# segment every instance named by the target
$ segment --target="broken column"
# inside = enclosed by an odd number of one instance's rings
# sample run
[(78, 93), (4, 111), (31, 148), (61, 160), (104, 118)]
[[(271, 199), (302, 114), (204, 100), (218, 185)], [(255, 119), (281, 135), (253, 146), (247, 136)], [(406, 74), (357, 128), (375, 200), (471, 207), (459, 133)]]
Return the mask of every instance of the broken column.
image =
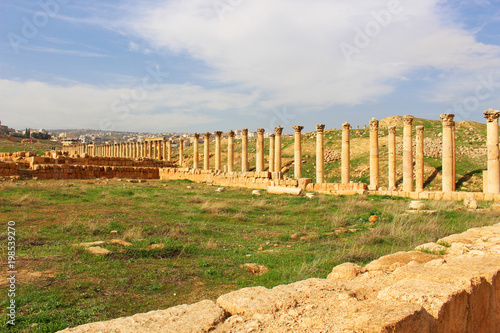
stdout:
[(370, 182), (369, 189), (374, 191), (378, 190), (379, 186), (379, 144), (378, 140), (379, 128), (379, 122), (376, 118), (372, 118), (369, 123), (370, 129)]
[(497, 111), (493, 109), (490, 109), (483, 112), (487, 121), (487, 183), (485, 187), (487, 193), (500, 193), (500, 171), (499, 148), (499, 123), (498, 119), (500, 115), (500, 111)]
[(213, 134), (215, 134), (215, 170), (221, 170), (221, 139), (222, 131), (217, 131)]
[(305, 127), (301, 126), (292, 126), (295, 132), (294, 135), (294, 179), (298, 179), (302, 178), (302, 164), (301, 143), (301, 130)]
[(415, 158), (416, 156), (415, 167), (415, 188), (416, 192), (422, 192), (424, 187), (424, 126), (420, 125), (416, 127), (416, 151)]
[(316, 183), (324, 183), (324, 131), (325, 125), (323, 124), (319, 124), (315, 126), (317, 131), (316, 136)]
[(281, 172), (282, 167), (281, 160), (281, 139), (283, 127), (279, 126), (278, 126), (274, 128), (275, 132), (275, 166), (274, 168), (276, 172)]
[(209, 157), (210, 159), (209, 153), (210, 137), (210, 133), (208, 132), (207, 131), (204, 135), (204, 170), (209, 170)]
[(244, 128), (243, 130), (242, 128), (242, 172), (247, 172), (249, 171), (248, 154), (248, 129)]
[(454, 123), (453, 119), (455, 114), (441, 114), (440, 118), (442, 122), (443, 126), (442, 147), (442, 192), (451, 192), (455, 190), (454, 175), (454, 149), (453, 142), (454, 144), (453, 131)]
[(348, 122), (344, 122), (342, 126), (342, 145), (341, 168), (341, 184), (348, 184), (350, 181), (350, 125)]
[(184, 139), (180, 138), (179, 141), (179, 166), (182, 166), (184, 162), (183, 158), (185, 157), (183, 156), (184, 150)]
[(389, 126), (388, 129), (388, 187), (389, 191), (396, 191), (396, 134), (395, 136), (396, 130), (396, 126)]
[(266, 131), (262, 128), (258, 128), (257, 131), (256, 153), (256, 172), (262, 172), (264, 169), (264, 131)]
[(269, 172), (274, 172), (275, 170), (275, 134), (272, 134), (272, 132), (269, 136)]
[(234, 131), (230, 130), (228, 133), (228, 148), (227, 167), (227, 171), (229, 172), (233, 172), (234, 170), (234, 139), (235, 135)]
[(413, 192), (413, 156), (412, 137), (412, 133), (413, 115), (405, 115), (403, 118), (404, 125), (403, 130), (403, 191), (408, 192)]
[(199, 136), (201, 136), (197, 133), (195, 133), (193, 137), (193, 167), (194, 169), (198, 169), (199, 167)]

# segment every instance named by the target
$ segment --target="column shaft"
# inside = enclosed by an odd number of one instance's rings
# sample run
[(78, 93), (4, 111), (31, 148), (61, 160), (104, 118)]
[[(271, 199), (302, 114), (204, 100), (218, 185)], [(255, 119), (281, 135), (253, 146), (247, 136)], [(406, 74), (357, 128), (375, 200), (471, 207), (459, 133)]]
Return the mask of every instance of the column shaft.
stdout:
[(262, 172), (264, 169), (264, 129), (260, 128), (257, 131), (256, 153), (256, 172)]
[(269, 137), (269, 172), (275, 172), (275, 134), (270, 134)]
[(422, 192), (424, 187), (424, 126), (416, 126), (416, 148), (415, 177), (416, 178), (415, 185), (416, 192)]
[(348, 184), (350, 181), (350, 124), (344, 121), (342, 128), (342, 145), (341, 168), (341, 184)]
[(234, 170), (234, 138), (235, 134), (232, 130), (228, 132), (228, 146), (227, 165), (227, 171), (229, 172), (233, 172)]
[(443, 125), (442, 148), (442, 192), (451, 192), (455, 190), (454, 177), (454, 171), (453, 173), (454, 163), (453, 159), (454, 157), (453, 137), (454, 115), (452, 114), (442, 114), (440, 117)]
[(301, 126), (292, 126), (295, 132), (294, 135), (294, 179), (298, 179), (302, 178), (302, 164), (301, 143), (301, 130), (305, 127)]
[(379, 132), (379, 121), (373, 117), (370, 123), (370, 184), (369, 189), (374, 191), (378, 190), (379, 186), (379, 142), (378, 138)]
[(403, 118), (404, 125), (403, 132), (403, 191), (408, 192), (413, 192), (413, 155), (412, 136), (412, 132), (413, 116), (409, 115), (405, 115)]
[(316, 132), (317, 130), (316, 137), (316, 183), (324, 183), (324, 131), (325, 125), (324, 124), (320, 124), (316, 125)]
[(248, 152), (248, 129), (244, 128), (243, 130), (242, 128), (242, 172), (247, 172), (249, 171)]
[(395, 134), (396, 130), (396, 126), (389, 126), (388, 129), (388, 186), (388, 190), (392, 191), (396, 190), (396, 136)]

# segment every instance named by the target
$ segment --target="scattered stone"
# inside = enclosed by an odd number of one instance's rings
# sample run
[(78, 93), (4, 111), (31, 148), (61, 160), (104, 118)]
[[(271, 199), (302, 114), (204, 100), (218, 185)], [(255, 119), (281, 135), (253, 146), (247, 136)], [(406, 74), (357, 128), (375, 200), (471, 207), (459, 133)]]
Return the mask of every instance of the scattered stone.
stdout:
[(117, 230), (113, 230), (109, 233), (112, 234), (117, 234), (118, 233)]
[(132, 243), (119, 239), (113, 239), (109, 242), (112, 244), (117, 244), (122, 246), (127, 247), (132, 245)]
[(140, 182), (136, 179), (130, 179), (128, 180), (127, 181), (127, 182), (132, 183), (136, 183)]
[(420, 214), (433, 215), (437, 214), (437, 210), (406, 210), (406, 213), (411, 214)]
[(378, 216), (376, 215), (372, 215), (371, 217), (370, 215), (369, 222), (376, 222), (378, 220)]
[(327, 279), (330, 280), (337, 280), (341, 281), (346, 280), (351, 280), (353, 279), (360, 274), (364, 273), (368, 270), (358, 265), (351, 263), (344, 263), (342, 264), (334, 267), (332, 271), (328, 276)]
[(425, 202), (420, 200), (412, 200), (409, 205), (409, 209), (414, 210), (422, 210), (425, 206)]
[(90, 247), (86, 247), (85, 250), (89, 253), (95, 255), (102, 256), (111, 254), (113, 252), (99, 246), (92, 246)]
[(86, 247), (90, 247), (97, 246), (105, 244), (105, 241), (97, 241), (93, 242), (81, 243), (75, 246)]
[(318, 196), (314, 193), (306, 193), (305, 196), (310, 199), (318, 198), (316, 197)]
[(472, 197), (467, 197), (464, 201), (464, 206), (468, 209), (476, 209), (478, 208), (478, 204), (476, 199)]
[(494, 204), (489, 208), (493, 211), (500, 211), (500, 204)]
[(188, 189), (194, 189), (194, 187), (189, 185), (190, 186), (185, 187)]
[(224, 187), (219, 187), (219, 189), (218, 187), (216, 191), (219, 192), (225, 192), (226, 190), (226, 188)]
[(261, 195), (261, 191), (259, 190), (253, 190), (252, 193), (252, 195), (259, 195), (257, 196)]
[(139, 183), (146, 183), (147, 181), (143, 179), (141, 179), (140, 178)]
[(292, 239), (296, 239), (302, 234), (299, 233), (295, 233), (290, 236)]
[(239, 268), (245, 269), (255, 276), (260, 276), (269, 271), (269, 270), (266, 266), (262, 265), (258, 265), (254, 263), (247, 263), (239, 266), (241, 267)]
[(165, 245), (163, 244), (152, 244), (148, 247), (152, 250), (159, 249), (163, 249)]

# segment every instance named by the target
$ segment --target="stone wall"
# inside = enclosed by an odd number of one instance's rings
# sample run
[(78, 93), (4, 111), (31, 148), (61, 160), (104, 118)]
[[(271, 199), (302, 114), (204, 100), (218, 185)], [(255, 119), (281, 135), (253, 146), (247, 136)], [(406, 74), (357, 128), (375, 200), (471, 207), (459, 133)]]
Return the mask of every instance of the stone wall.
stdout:
[(316, 278), (271, 288), (257, 287), (244, 288), (221, 296), (215, 301), (206, 300), (190, 305), (181, 305), (164, 310), (150, 312), (104, 322), (92, 323), (61, 331), (65, 333), (122, 332), (328, 332), (383, 332), (406, 333), (457, 332), (500, 332), (500, 225), (471, 229), (464, 233), (446, 237), (435, 243), (424, 244), (409, 252), (402, 252), (382, 257), (362, 267), (348, 262), (335, 267), (326, 279)]

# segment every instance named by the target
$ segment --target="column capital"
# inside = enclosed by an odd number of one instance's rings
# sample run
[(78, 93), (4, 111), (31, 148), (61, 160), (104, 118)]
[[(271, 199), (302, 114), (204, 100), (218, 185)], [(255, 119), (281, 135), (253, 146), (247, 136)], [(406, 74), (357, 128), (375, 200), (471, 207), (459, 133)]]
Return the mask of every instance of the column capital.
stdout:
[(317, 124), (316, 127), (317, 132), (322, 132), (320, 133), (324, 132), (325, 125), (323, 124)]
[(446, 114), (441, 114), (440, 117), (441, 122), (442, 120), (443, 126), (454, 126), (455, 124), (453, 120), (454, 116), (454, 114), (448, 113)]
[(193, 136), (195, 140), (196, 139), (199, 139), (200, 135), (201, 134), (196, 133), (195, 132)]
[(422, 125), (418, 125), (417, 127), (416, 125), (416, 130), (417, 134), (423, 134), (424, 132), (424, 126)]
[(412, 126), (414, 117), (411, 115), (406, 115), (404, 116), (403, 117), (403, 121), (404, 125)]
[(178, 142), (179, 141), (180, 142), (184, 142), (184, 139), (183, 138), (179, 138)]
[(265, 131), (266, 130), (262, 128), (258, 128), (257, 131), (257, 132), (259, 135), (263, 135)]
[(376, 118), (372, 118), (369, 123), (370, 129), (370, 131), (378, 131), (379, 129), (379, 122)]
[(274, 129), (276, 135), (281, 135), (283, 130), (283, 127), (279, 126), (276, 126)]
[(242, 135), (248, 135), (248, 129), (247, 128), (243, 128), (242, 131)]
[(304, 127), (305, 126), (292, 126), (293, 130), (294, 128), (295, 133), (300, 133)]
[(388, 129), (389, 133), (394, 134), (396, 133), (396, 126), (388, 126)]
[(275, 136), (275, 134), (269, 134), (270, 139), (271, 138), (274, 138)]
[(170, 138), (168, 140), (169, 143), (172, 143), (173, 140)]
[(206, 132), (205, 134), (204, 132), (204, 138), (207, 140), (210, 138), (211, 134), (210, 132)]
[(214, 134), (216, 137), (220, 138), (223, 132), (221, 131), (215, 131)]
[(496, 121), (499, 117), (500, 115), (500, 111), (495, 110), (490, 108), (489, 110), (484, 111), (484, 115), (487, 120), (488, 123)]
[(235, 137), (235, 132), (232, 130), (231, 129), (228, 133), (228, 137), (233, 138)]
[(349, 130), (351, 127), (349, 123), (348, 122), (344, 122), (342, 125), (342, 129), (345, 130)]

